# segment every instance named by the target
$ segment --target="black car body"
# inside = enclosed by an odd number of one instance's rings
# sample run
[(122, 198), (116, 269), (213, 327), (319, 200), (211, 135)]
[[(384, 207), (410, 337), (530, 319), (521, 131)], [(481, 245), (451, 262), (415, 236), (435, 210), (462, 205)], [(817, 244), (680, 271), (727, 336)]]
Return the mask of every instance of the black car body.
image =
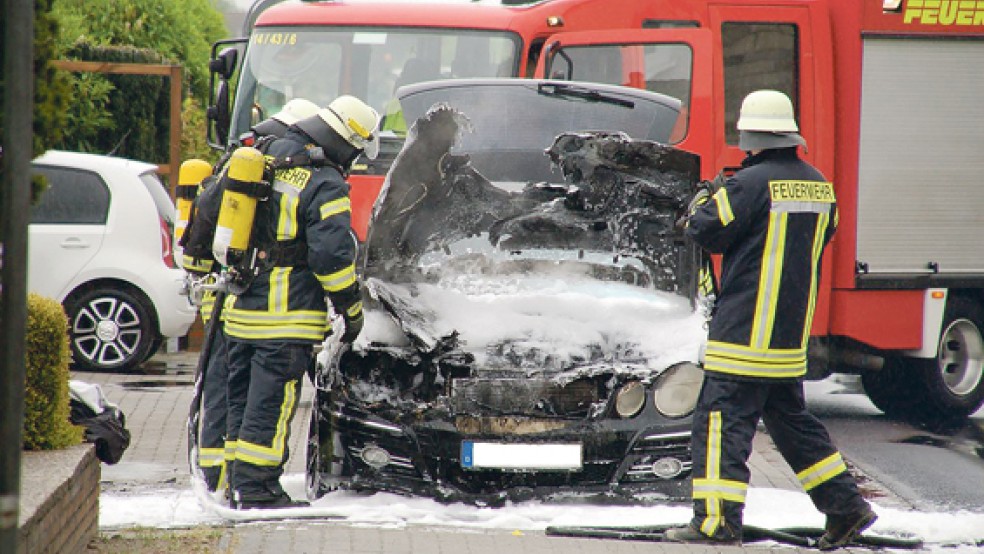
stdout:
[(308, 493), (316, 499), (337, 485), (489, 504), (521, 498), (594, 495), (663, 500), (689, 496), (691, 412), (703, 377), (695, 365), (705, 322), (695, 292), (700, 256), (675, 224), (696, 188), (698, 157), (664, 145), (681, 110), (678, 100), (647, 91), (581, 83), (504, 79), (423, 83), (399, 90), (407, 121), (415, 121), (377, 200), (360, 263), (366, 301), (366, 326), (351, 348), (329, 340), (319, 356), (316, 402), (308, 442)]

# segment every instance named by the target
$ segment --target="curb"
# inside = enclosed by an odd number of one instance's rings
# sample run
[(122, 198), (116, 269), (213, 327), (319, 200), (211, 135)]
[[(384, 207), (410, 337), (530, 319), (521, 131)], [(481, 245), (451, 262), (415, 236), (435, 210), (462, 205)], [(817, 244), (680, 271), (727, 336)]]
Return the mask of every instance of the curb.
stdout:
[(21, 458), (21, 491), (19, 503), (19, 551), (26, 554), (46, 552), (68, 553), (85, 552), (89, 543), (97, 537), (101, 469), (92, 444), (83, 444), (61, 450), (43, 451), (24, 451)]

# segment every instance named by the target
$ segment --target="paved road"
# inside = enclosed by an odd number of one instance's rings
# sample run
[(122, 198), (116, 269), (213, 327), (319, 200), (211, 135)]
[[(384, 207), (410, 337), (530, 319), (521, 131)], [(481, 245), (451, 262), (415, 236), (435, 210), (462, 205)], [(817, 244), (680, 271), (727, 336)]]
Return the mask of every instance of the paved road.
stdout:
[[(225, 528), (221, 544), (223, 552), (246, 554), (278, 552), (423, 554), (534, 553), (544, 554), (599, 553), (770, 552), (779, 547), (750, 544), (740, 547), (705, 547), (649, 542), (550, 537), (535, 531), (512, 532), (507, 530), (451, 529), (445, 526), (408, 525), (397, 528), (358, 525), (344, 522), (307, 520), (296, 522), (233, 524)], [(185, 421), (191, 397), (195, 355), (186, 353), (160, 355), (139, 374), (73, 373), (72, 378), (100, 384), (108, 397), (124, 411), (133, 440), (122, 461), (115, 466), (103, 466), (103, 493), (187, 486)], [(751, 461), (752, 486), (799, 490), (795, 477), (781, 459), (764, 433), (758, 433)], [(287, 468), (287, 473), (303, 473), (303, 443), (311, 400), (311, 389), (310, 385), (304, 390), (292, 433), (291, 452), (295, 453)], [(866, 486), (869, 494), (879, 497), (878, 503), (892, 502), (891, 494), (870, 481)], [(782, 553), (795, 553), (800, 549), (781, 547)], [(844, 549), (839, 552), (871, 552), (863, 549)]]
[(965, 425), (947, 429), (921, 428), (888, 419), (870, 403), (856, 378), (839, 376), (841, 388), (829, 390), (823, 394), (810, 394), (815, 390), (822, 390), (823, 386), (807, 384), (807, 396), (811, 411), (823, 419), (828, 430), (843, 453), (859, 468), (888, 487), (899, 497), (916, 509), (928, 511), (984, 510), (984, 486), (966, 486), (970, 483), (981, 483), (984, 478), (984, 408), (973, 415)]

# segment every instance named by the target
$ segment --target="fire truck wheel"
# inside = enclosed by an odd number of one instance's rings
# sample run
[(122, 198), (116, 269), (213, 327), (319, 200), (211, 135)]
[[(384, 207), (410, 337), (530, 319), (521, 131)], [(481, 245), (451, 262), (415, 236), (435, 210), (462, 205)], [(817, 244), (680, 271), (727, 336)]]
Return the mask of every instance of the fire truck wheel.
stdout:
[(926, 415), (939, 421), (962, 420), (976, 411), (984, 402), (984, 342), (981, 329), (983, 328), (980, 308), (970, 300), (952, 295), (947, 302), (947, 311), (941, 333), (937, 358), (927, 360), (913, 360), (922, 377), (927, 398)]
[(951, 296), (948, 303), (940, 338), (937, 357), (930, 359), (895, 357), (886, 359), (886, 366), (882, 371), (866, 374), (861, 378), (866, 392), (875, 405), (891, 417), (930, 424), (944, 424), (960, 421), (977, 411), (984, 402), (984, 344), (981, 312), (975, 303), (959, 296)]

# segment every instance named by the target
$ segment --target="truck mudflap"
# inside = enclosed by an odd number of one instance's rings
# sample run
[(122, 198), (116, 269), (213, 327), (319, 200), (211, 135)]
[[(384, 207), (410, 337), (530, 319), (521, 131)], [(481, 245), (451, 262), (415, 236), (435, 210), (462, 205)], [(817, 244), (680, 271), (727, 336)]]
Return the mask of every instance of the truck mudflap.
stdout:
[[(669, 542), (664, 533), (668, 529), (686, 524), (677, 524), (634, 527), (553, 526), (547, 527), (544, 532), (548, 536), (607, 539), (659, 542)], [(775, 529), (744, 525), (742, 531), (743, 543), (770, 541), (802, 547), (815, 548), (819, 538), (825, 531), (821, 528), (791, 528)], [(880, 548), (920, 549), (924, 546), (923, 541), (910, 533), (903, 531), (898, 531), (890, 534), (874, 534), (867, 532), (859, 537), (853, 546)]]

